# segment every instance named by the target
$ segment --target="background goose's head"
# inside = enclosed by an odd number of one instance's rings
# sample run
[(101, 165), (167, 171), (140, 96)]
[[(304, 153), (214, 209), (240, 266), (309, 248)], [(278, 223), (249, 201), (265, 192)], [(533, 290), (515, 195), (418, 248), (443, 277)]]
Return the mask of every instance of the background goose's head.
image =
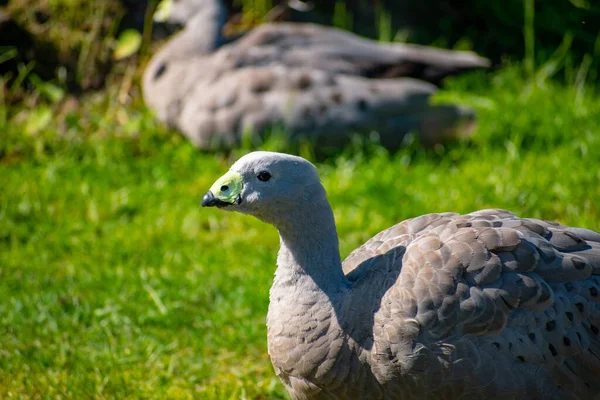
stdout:
[(185, 26), (193, 19), (200, 19), (213, 18), (222, 20), (226, 19), (225, 8), (221, 0), (161, 0), (154, 15), (154, 20), (158, 22), (165, 22)]
[[(154, 15), (155, 22), (165, 22), (178, 25), (185, 26), (193, 19), (203, 19), (212, 18), (220, 20), (224, 24), (226, 20), (226, 8), (222, 0), (161, 0)], [(315, 6), (312, 2), (304, 0), (287, 0), (280, 6), (301, 12), (311, 11)]]
[(325, 191), (320, 183), (316, 168), (309, 162), (302, 158), (286, 154), (270, 152), (253, 152), (239, 159), (224, 176), (218, 179), (204, 196), (202, 200), (202, 206), (214, 206), (228, 210), (237, 211), (252, 215), (264, 221), (277, 226), (290, 219), (292, 214), (297, 216), (299, 212), (311, 212), (311, 206), (319, 205), (326, 201)]

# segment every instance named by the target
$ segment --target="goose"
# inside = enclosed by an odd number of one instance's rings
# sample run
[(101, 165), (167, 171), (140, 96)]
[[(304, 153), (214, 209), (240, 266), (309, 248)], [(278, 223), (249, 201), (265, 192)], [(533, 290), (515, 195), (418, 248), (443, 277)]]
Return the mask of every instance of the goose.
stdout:
[(239, 159), (203, 196), (201, 205), (248, 214), (274, 226), (280, 234), (280, 246), (267, 316), (269, 354), (275, 371), (293, 399), (600, 399), (600, 232), (531, 218), (520, 218), (506, 210), (486, 209), (464, 215), (448, 212), (428, 214), (408, 219), (380, 232), (341, 261), (334, 217), (315, 166), (301, 157), (271, 152), (252, 152)]
[(259, 143), (266, 131), (282, 131), (291, 139), (304, 138), (326, 148), (338, 148), (346, 144), (351, 133), (368, 135), (377, 132), (383, 145), (389, 148), (398, 148), (407, 132), (419, 131), (422, 142), (429, 144), (472, 133), (474, 125), (474, 111), (469, 108), (451, 105), (430, 105), (428, 101), (442, 79), (449, 75), (489, 66), (489, 61), (471, 52), (446, 50), (406, 44), (375, 42), (338, 29), (307, 23), (266, 23), (252, 30), (240, 39), (226, 44), (221, 31), (227, 19), (226, 9), (220, 0), (171, 0), (171, 6), (157, 13), (160, 19), (184, 25), (184, 29), (167, 42), (149, 61), (142, 78), (143, 97), (148, 107), (153, 110), (159, 120), (180, 131), (198, 148), (208, 150), (233, 148), (245, 140)]

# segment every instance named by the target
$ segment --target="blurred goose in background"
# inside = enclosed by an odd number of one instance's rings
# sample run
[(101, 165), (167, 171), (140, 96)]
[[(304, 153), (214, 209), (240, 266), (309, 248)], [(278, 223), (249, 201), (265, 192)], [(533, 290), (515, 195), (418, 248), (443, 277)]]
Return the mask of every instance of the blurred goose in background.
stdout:
[(452, 105), (431, 106), (428, 100), (444, 77), (465, 71), (489, 66), (489, 61), (471, 52), (453, 51), (406, 44), (375, 42), (338, 29), (307, 23), (270, 23), (259, 26), (236, 41), (226, 44), (221, 31), (227, 19), (226, 9), (220, 0), (166, 0), (157, 11), (155, 19), (182, 24), (184, 29), (167, 42), (150, 61), (143, 76), (143, 91), (146, 104), (157, 113), (159, 120), (179, 130), (199, 148), (209, 150), (232, 148), (239, 144), (247, 133), (253, 138), (275, 128), (280, 128), (292, 139), (303, 137), (322, 147), (340, 147), (347, 143), (351, 133), (367, 134), (377, 132), (383, 145), (389, 148), (398, 148), (407, 132), (418, 132), (422, 143), (431, 144), (470, 133), (475, 114), (471, 109)]

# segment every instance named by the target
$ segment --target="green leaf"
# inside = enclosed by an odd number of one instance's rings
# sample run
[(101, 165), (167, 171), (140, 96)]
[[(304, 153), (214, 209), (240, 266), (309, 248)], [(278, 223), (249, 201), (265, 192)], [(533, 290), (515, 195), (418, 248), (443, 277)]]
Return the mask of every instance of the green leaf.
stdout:
[(60, 102), (64, 98), (65, 90), (59, 86), (55, 85), (50, 82), (44, 82), (39, 88), (41, 93), (49, 100), (54, 103)]
[(569, 0), (571, 4), (578, 8), (583, 9), (589, 10), (590, 8), (590, 4), (588, 1), (584, 0)]
[(131, 29), (127, 29), (122, 32), (117, 40), (117, 46), (113, 54), (113, 59), (120, 60), (128, 57), (136, 53), (139, 49), (141, 45), (142, 40), (142, 36), (137, 30)]
[(42, 105), (31, 110), (28, 115), (25, 122), (24, 127), (25, 133), (29, 135), (34, 135), (48, 126), (52, 120), (53, 114), (52, 109), (48, 106)]
[(12, 46), (0, 46), (0, 64), (1, 64), (14, 58), (18, 55), (18, 51), (16, 47)]
[(44, 82), (40, 77), (35, 74), (31, 74), (29, 78), (30, 82), (35, 85), (36, 89), (47, 99), (53, 103), (59, 102), (64, 98), (65, 94), (65, 90), (61, 87), (50, 82)]

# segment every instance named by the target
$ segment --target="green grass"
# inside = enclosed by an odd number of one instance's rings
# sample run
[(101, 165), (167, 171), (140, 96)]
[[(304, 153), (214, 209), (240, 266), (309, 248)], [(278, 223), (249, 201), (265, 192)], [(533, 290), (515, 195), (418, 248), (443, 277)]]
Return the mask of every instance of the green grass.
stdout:
[[(200, 196), (243, 150), (229, 156), (199, 153), (178, 135), (160, 128), (142, 107), (115, 104), (115, 92), (91, 99), (70, 110), (51, 110), (53, 117), (41, 122), (35, 111), (0, 111), (0, 313), (0, 398), (191, 398), (214, 399), (247, 398), (286, 398), (285, 391), (272, 371), (266, 349), (265, 317), (278, 243), (274, 229), (246, 216), (199, 208)], [(475, 74), (453, 82), (438, 98), (466, 103), (478, 109), (481, 127), (473, 140), (427, 151), (414, 144), (392, 155), (375, 146), (351, 149), (317, 164), (337, 217), (343, 256), (382, 229), (408, 217), (438, 211), (467, 212), (485, 207), (505, 207), (522, 214), (600, 230), (600, 100), (591, 86), (565, 87), (549, 82), (537, 87), (524, 82), (522, 68), (509, 68), (491, 75)]]

